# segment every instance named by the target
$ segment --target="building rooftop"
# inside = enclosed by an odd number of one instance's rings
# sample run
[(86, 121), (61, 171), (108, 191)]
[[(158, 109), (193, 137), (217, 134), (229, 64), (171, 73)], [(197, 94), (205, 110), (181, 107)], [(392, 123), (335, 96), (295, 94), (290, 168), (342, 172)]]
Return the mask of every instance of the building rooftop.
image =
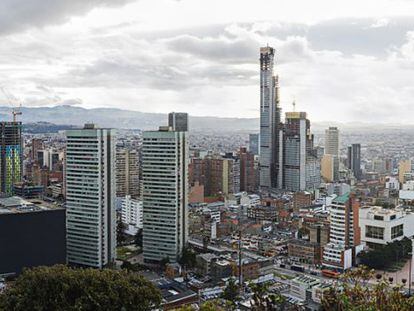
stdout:
[(309, 285), (310, 286), (314, 286), (320, 284), (320, 281), (317, 279), (306, 275), (302, 275), (297, 277), (293, 279), (292, 278), (292, 282), (296, 282)]
[(45, 211), (53, 209), (60, 208), (58, 205), (38, 199), (24, 199), (17, 196), (5, 198), (0, 198), (0, 214), (22, 213), (33, 212)]
[(332, 202), (332, 203), (337, 204), (344, 204), (349, 200), (350, 194), (349, 192), (348, 192), (344, 194), (335, 198)]

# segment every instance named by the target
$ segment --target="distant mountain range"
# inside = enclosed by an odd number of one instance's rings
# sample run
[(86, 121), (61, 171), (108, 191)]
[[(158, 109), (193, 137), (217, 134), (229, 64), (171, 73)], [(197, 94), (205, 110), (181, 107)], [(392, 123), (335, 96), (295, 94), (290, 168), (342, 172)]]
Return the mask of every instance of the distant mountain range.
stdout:
[[(59, 125), (62, 129), (66, 129), (70, 126), (79, 127), (86, 123), (94, 123), (101, 127), (110, 127), (122, 129), (136, 129), (147, 130), (156, 129), (161, 125), (167, 124), (167, 115), (159, 113), (149, 113), (111, 108), (101, 108), (87, 109), (74, 106), (63, 105), (52, 107), (22, 107), (22, 115), (17, 117), (29, 128), (35, 128), (36, 133), (43, 126), (54, 128), (54, 125)], [(240, 132), (253, 133), (259, 131), (259, 118), (231, 118), (190, 116), (190, 128), (194, 131), (225, 132)], [(358, 123), (318, 122), (311, 122), (313, 132), (321, 132), (329, 126), (337, 126), (345, 131), (372, 131), (389, 130), (414, 129), (414, 125), (388, 124)], [(0, 109), (0, 120), (12, 120), (11, 108), (2, 106)]]
[[(56, 106), (54, 107), (40, 107), (36, 108), (22, 107), (22, 115), (17, 118), (24, 123), (48, 122), (53, 124), (66, 125), (81, 126), (86, 123), (94, 123), (102, 127), (111, 127), (123, 129), (140, 129), (144, 130), (157, 129), (161, 125), (167, 125), (167, 114), (155, 113), (146, 113), (134, 111), (110, 108), (102, 108), (88, 109), (71, 106)], [(190, 126), (192, 130), (218, 131), (236, 131), (257, 132), (259, 128), (259, 120), (256, 118), (230, 118), (208, 117), (198, 117), (190, 116)], [(0, 107), (0, 120), (11, 120), (12, 118), (10, 107)]]

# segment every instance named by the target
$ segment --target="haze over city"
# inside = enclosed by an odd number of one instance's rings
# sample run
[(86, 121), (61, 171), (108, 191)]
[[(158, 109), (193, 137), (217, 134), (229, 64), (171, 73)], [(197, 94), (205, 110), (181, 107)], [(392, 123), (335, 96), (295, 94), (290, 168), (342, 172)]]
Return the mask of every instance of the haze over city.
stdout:
[[(49, 2), (39, 0), (3, 0), (0, 4), (0, 85), (29, 107), (72, 105), (86, 108), (107, 107), (147, 112), (186, 111), (194, 116), (258, 117), (259, 88), (258, 59), (258, 47), (268, 44), (276, 49), (275, 72), (279, 75), (281, 90), (281, 105), (284, 112), (292, 109), (291, 102), (296, 99), (297, 109), (307, 111), (314, 121), (412, 124), (411, 116), (414, 112), (412, 79), (414, 72), (414, 3), (410, 1), (249, 1), (226, 1), (176, 0), (100, 1), (64, 0)], [(10, 102), (0, 95), (0, 106), (10, 106)]]

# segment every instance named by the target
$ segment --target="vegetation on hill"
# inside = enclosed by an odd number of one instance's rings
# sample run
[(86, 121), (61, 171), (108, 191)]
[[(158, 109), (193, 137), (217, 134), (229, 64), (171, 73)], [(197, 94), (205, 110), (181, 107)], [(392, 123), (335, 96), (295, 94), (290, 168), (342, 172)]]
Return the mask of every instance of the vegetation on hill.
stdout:
[(40, 267), (24, 271), (15, 281), (9, 284), (4, 291), (0, 293), (0, 310), (12, 310), (16, 311), (39, 310), (69, 311), (82, 310), (88, 311), (99, 310), (134, 310), (141, 311), (152, 310), (161, 304), (161, 292), (150, 282), (138, 275), (124, 270), (118, 271), (106, 269), (102, 270), (92, 269), (76, 269), (61, 265), (50, 267)]
[(361, 252), (358, 256), (360, 260), (360, 263), (373, 269), (387, 269), (402, 260), (408, 259), (410, 255), (408, 255), (412, 250), (412, 244), (411, 240), (406, 237), (400, 241), (396, 241), (383, 246), (377, 249), (366, 251)]

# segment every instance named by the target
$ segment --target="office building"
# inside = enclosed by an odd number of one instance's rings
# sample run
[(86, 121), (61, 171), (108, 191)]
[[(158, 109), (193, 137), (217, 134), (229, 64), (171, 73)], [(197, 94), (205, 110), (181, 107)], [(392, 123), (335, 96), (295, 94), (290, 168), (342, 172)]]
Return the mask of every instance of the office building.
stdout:
[(31, 150), (31, 154), (32, 160), (37, 161), (37, 153), (39, 150), (43, 150), (43, 140), (38, 138), (34, 138), (32, 139)]
[(171, 127), (160, 127), (159, 131), (148, 131), (143, 134), (142, 160), (143, 206), (144, 217), (143, 222), (143, 253), (145, 262), (159, 262), (167, 257), (172, 263), (177, 260), (187, 242), (188, 236), (188, 158), (189, 154), (187, 136), (186, 132), (173, 131)]
[(252, 152), (248, 152), (246, 148), (241, 147), (238, 155), (240, 163), (240, 191), (252, 192), (256, 191), (256, 178), (255, 157)]
[(51, 171), (55, 170), (61, 162), (63, 159), (63, 152), (61, 152), (51, 149), (45, 149), (43, 150), (37, 150), (37, 160), (40, 166), (42, 167), (46, 167)]
[(127, 148), (117, 148), (116, 153), (116, 197), (124, 197), (128, 195), (134, 198), (139, 198), (140, 192), (139, 169), (139, 156), (137, 150), (131, 150)]
[(228, 174), (230, 180), (229, 181), (230, 186), (229, 193), (236, 193), (240, 192), (240, 161), (240, 157), (231, 152), (224, 154), (223, 158), (228, 161), (227, 172), (228, 170), (229, 176)]
[(26, 182), (18, 182), (13, 185), (13, 195), (27, 199), (39, 198), (43, 196), (44, 191), (44, 187), (40, 185), (34, 185), (30, 183)]
[(37, 199), (33, 200), (27, 200), (16, 196), (0, 199), (0, 275), (8, 275), (19, 274), (23, 268), (31, 268), (39, 266), (48, 266), (66, 263), (66, 250), (65, 209), (61, 207)]
[(288, 242), (288, 256), (293, 259), (305, 262), (311, 264), (315, 265), (316, 264), (320, 264), (321, 260), (321, 255), (320, 244), (300, 239), (293, 239)]
[(143, 228), (143, 210), (142, 201), (132, 198), (129, 194), (122, 199), (121, 204), (121, 218), (122, 222), (126, 227), (126, 233), (131, 235), (135, 235), (138, 231)]
[(67, 259), (69, 264), (101, 268), (114, 261), (116, 249), (115, 179), (115, 131), (111, 129), (101, 129), (92, 124), (86, 124), (83, 129), (75, 130), (67, 130), (66, 135), (67, 140), (65, 176), (66, 184), (67, 232)]
[(345, 270), (351, 268), (355, 263), (355, 258), (357, 254), (363, 248), (360, 242), (361, 236), (359, 222), (359, 216), (360, 202), (352, 195), (348, 193), (344, 195), (336, 197), (328, 208), (330, 215), (330, 233), (329, 242), (325, 246), (323, 256), (323, 264), (328, 267), (341, 270)]
[(0, 190), (3, 195), (7, 196), (11, 196), (13, 191), (13, 184), (22, 180), (23, 167), (22, 136), (22, 122), (0, 122), (0, 133), (1, 141), (0, 150), (1, 154), (0, 161)]
[(249, 134), (249, 152), (253, 154), (254, 155), (259, 155), (259, 134)]
[(278, 137), (279, 133), (278, 128), (280, 121), (279, 92), (278, 77), (274, 75), (274, 66), (275, 50), (271, 47), (262, 47), (260, 50), (260, 139), (259, 137), (260, 145), (259, 153), (260, 155), (260, 189), (265, 192), (269, 192), (271, 189), (276, 187), (277, 180), (278, 142)]
[(317, 279), (313, 277), (305, 275), (300, 275), (291, 280), (290, 281), (290, 290), (289, 295), (293, 296), (303, 302), (307, 300), (309, 296), (308, 292), (311, 292), (313, 288), (320, 285), (320, 280)]
[(190, 171), (189, 182), (193, 185), (197, 183), (204, 186), (204, 197), (226, 196), (240, 191), (241, 168), (239, 159), (229, 155), (227, 157), (211, 154), (202, 159), (198, 158), (192, 158), (189, 169)]
[(188, 114), (186, 113), (182, 113), (170, 112), (168, 116), (168, 126), (170, 126), (173, 130), (174, 131), (185, 132), (189, 131), (189, 121)]
[(358, 180), (362, 179), (361, 160), (361, 145), (359, 144), (352, 144), (352, 145), (348, 147), (348, 169), (350, 169), (353, 173), (354, 177)]
[(325, 154), (333, 155), (339, 157), (339, 131), (337, 127), (329, 127), (329, 128), (325, 130), (325, 148), (324, 150)]
[(325, 181), (330, 183), (339, 180), (339, 159), (336, 155), (328, 154), (324, 154), (321, 160), (321, 174), (323, 178)]
[(280, 162), (278, 177), (278, 188), (281, 189), (295, 192), (297, 191), (314, 190), (318, 188), (321, 181), (320, 162), (317, 156), (316, 150), (313, 145), (313, 135), (310, 131), (310, 122), (307, 118), (306, 112), (287, 112), (284, 126), (280, 131), (279, 137), (280, 137), (279, 147), (280, 153), (279, 164)]
[(411, 173), (412, 171), (412, 164), (410, 159), (404, 159), (406, 160), (401, 160), (398, 164), (398, 177), (400, 184), (402, 184), (407, 181), (406, 179), (406, 175)]
[(311, 193), (304, 191), (300, 192), (295, 192), (293, 195), (293, 210), (295, 213), (299, 213), (299, 211), (301, 208), (305, 208), (310, 206), (312, 203), (312, 197)]
[(359, 222), (361, 229), (361, 242), (370, 248), (377, 248), (405, 237), (412, 237), (414, 234), (414, 213), (408, 212), (401, 208), (386, 209), (379, 206), (371, 206), (371, 207), (360, 208), (359, 218)]

